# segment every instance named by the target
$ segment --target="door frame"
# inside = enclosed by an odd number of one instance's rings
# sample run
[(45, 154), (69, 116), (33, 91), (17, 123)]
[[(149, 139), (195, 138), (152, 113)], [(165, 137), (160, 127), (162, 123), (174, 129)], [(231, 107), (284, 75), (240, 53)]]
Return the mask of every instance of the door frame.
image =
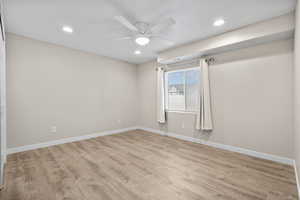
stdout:
[(4, 166), (6, 162), (6, 137), (7, 133), (6, 120), (6, 64), (5, 37), (4, 21), (3, 14), (3, 0), (0, 0), (0, 16), (1, 20), (0, 29), (0, 59), (0, 143), (1, 141), (0, 148), (0, 185), (4, 185)]

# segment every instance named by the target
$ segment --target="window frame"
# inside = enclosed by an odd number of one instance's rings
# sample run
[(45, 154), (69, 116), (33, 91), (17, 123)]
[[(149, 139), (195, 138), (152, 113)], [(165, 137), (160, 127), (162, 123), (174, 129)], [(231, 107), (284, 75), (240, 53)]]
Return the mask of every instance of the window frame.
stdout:
[[(164, 78), (165, 94), (165, 108), (166, 112), (173, 113), (178, 113), (191, 114), (195, 114), (199, 111), (197, 110), (187, 110), (186, 100), (185, 100), (184, 104), (184, 110), (170, 110), (169, 107), (169, 103), (168, 86), (168, 75), (171, 73), (180, 72), (184, 71), (184, 98), (186, 99), (186, 91), (185, 93), (186, 87), (186, 71), (197, 70), (201, 73), (200, 66), (196, 66), (194, 67), (190, 67), (182, 69), (178, 69), (172, 70), (165, 72)], [(200, 80), (199, 82), (199, 88), (200, 86)]]

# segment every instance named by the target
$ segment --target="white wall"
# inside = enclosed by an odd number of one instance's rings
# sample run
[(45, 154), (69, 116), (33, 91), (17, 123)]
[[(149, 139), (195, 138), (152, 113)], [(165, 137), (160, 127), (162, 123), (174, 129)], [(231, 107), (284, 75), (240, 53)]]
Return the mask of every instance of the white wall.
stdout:
[[(7, 55), (8, 119), (8, 148), (44, 142), (69, 137), (98, 132), (106, 130), (125, 128), (136, 125), (137, 110), (136, 106), (137, 102), (137, 70), (135, 65), (59, 46), (22, 37), (16, 35), (8, 34), (7, 41)], [(49, 130), (53, 126), (57, 126), (57, 132), (53, 133)]]
[[(156, 84), (156, 73), (155, 71), (156, 63), (152, 62), (138, 66), (138, 83), (139, 99), (140, 103), (139, 108), (139, 125), (144, 127), (164, 130), (186, 136), (205, 139), (211, 141), (276, 155), (293, 158), (292, 110), (292, 81), (293, 53), (292, 48), (293, 44), (291, 40), (287, 40), (264, 45), (243, 49), (218, 55), (215, 55), (217, 62), (210, 67), (210, 71), (214, 126), (214, 131), (208, 135), (195, 131), (195, 116), (191, 114), (175, 113), (167, 113), (168, 122), (165, 127), (160, 127), (156, 122)], [(184, 122), (184, 128), (181, 127)]]

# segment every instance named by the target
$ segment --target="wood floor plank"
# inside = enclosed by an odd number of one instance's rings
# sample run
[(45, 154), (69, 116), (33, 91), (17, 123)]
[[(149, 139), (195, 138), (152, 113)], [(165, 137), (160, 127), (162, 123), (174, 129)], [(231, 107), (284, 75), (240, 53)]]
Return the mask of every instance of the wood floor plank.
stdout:
[(80, 200), (163, 200), (269, 200), (298, 200), (296, 182), (293, 167), (232, 152), (222, 150), (203, 145), (180, 140), (138, 130), (120, 134), (102, 137), (19, 153), (13, 154), (8, 157), (5, 175), (6, 187), (0, 193), (0, 200)]

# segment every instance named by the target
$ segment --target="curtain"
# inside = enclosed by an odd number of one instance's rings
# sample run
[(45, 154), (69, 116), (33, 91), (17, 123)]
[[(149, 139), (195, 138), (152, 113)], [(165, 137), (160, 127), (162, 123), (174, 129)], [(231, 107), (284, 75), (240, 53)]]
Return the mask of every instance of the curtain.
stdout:
[(166, 122), (165, 107), (165, 89), (164, 76), (164, 72), (163, 68), (159, 67), (157, 69), (157, 121), (160, 123), (164, 123)]
[(212, 118), (211, 107), (210, 87), (209, 76), (209, 66), (206, 60), (204, 59), (200, 59), (200, 99), (199, 97), (200, 103), (200, 109), (196, 116), (196, 129), (199, 130), (203, 130), (208, 131), (213, 130)]

